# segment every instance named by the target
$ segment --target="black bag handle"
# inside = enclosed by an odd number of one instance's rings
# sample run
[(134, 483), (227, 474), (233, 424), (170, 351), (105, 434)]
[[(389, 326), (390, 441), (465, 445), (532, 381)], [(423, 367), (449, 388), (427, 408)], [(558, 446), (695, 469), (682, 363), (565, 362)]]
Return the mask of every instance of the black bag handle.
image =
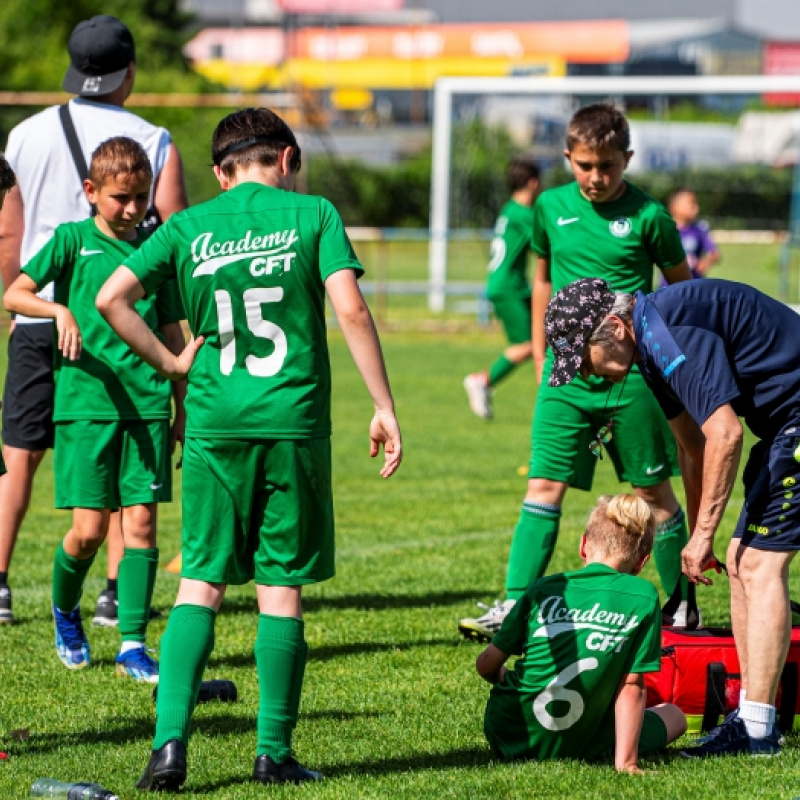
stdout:
[[(81, 183), (88, 177), (88, 170), (84, 156), (80, 146), (72, 118), (67, 104), (62, 104), (59, 108), (59, 114), (63, 130)], [(97, 212), (96, 205), (91, 205), (91, 216), (95, 216)]]
[(720, 716), (724, 717), (727, 712), (726, 705), (726, 681), (728, 677), (725, 666), (722, 662), (709, 662), (707, 666), (705, 700), (701, 728), (702, 733), (708, 732), (717, 726)]

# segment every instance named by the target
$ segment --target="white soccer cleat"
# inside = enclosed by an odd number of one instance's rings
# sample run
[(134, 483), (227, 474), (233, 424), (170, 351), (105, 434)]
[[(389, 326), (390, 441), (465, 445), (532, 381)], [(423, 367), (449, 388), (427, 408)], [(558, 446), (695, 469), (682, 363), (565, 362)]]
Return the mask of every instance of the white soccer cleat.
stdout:
[(510, 598), (502, 602), (495, 600), (491, 607), (481, 603), (476, 604), (481, 608), (486, 609), (486, 613), (478, 618), (464, 618), (459, 622), (459, 631), (467, 638), (484, 642), (490, 642), (492, 638), (499, 630), (505, 618), (514, 606), (516, 601)]
[(491, 403), (491, 390), (488, 384), (488, 379), (485, 373), (473, 373), (465, 377), (463, 384), (467, 394), (470, 408), (476, 416), (485, 419), (491, 419), (493, 415)]

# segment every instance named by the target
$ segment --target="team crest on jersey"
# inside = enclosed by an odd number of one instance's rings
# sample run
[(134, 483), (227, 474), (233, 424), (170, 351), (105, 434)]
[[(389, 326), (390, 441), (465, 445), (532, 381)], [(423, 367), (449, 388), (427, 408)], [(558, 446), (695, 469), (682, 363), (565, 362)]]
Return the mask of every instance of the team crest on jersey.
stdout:
[(625, 238), (631, 233), (632, 227), (629, 217), (619, 217), (609, 222), (609, 229), (612, 235), (618, 238)]
[(255, 235), (249, 229), (241, 239), (222, 241), (215, 241), (213, 232), (203, 233), (194, 240), (191, 247), (192, 260), (197, 264), (191, 277), (214, 274), (217, 270), (234, 262), (249, 261), (251, 274), (256, 275), (277, 271), (281, 273), (290, 271), (296, 252), (286, 252), (300, 239), (295, 229)]

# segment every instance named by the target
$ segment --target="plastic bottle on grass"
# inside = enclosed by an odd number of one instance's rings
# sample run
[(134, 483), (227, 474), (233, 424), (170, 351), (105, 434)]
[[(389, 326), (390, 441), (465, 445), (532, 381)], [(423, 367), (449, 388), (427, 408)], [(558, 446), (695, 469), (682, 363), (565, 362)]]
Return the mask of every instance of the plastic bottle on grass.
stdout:
[(82, 782), (78, 783), (68, 783), (50, 778), (38, 778), (31, 787), (30, 797), (56, 798), (62, 800), (119, 800), (117, 795), (98, 784)]

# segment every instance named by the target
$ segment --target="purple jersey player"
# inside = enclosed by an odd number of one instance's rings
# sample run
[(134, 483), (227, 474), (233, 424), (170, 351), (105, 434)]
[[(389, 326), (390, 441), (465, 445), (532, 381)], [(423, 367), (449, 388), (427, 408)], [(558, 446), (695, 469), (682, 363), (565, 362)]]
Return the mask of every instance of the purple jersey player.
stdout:
[[(672, 193), (668, 202), (669, 211), (675, 220), (679, 231), (686, 256), (693, 278), (700, 278), (705, 277), (709, 269), (719, 261), (720, 254), (711, 236), (708, 224), (703, 221), (698, 221), (699, 207), (695, 193), (691, 189), (681, 188)], [(662, 276), (660, 286), (667, 285)]]

